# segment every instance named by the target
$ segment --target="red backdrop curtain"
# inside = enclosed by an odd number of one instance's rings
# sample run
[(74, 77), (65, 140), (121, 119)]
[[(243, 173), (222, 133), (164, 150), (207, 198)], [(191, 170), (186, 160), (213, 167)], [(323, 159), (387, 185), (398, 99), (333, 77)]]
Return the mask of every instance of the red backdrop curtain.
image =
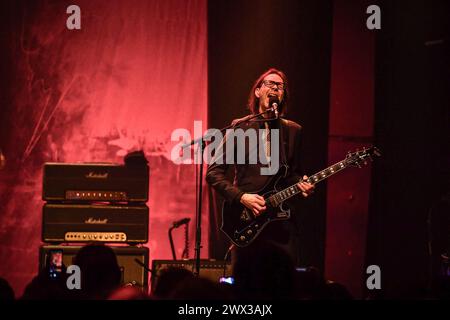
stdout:
[[(6, 166), (0, 173), (0, 277), (6, 277), (19, 295), (38, 270), (38, 249), (41, 243), (41, 207), (42, 164), (47, 161), (70, 162), (121, 162), (128, 151), (144, 149), (150, 165), (150, 218), (149, 243), (151, 258), (172, 258), (166, 233), (172, 221), (186, 217), (195, 218), (195, 178), (193, 165), (175, 165), (170, 159), (170, 151), (174, 143), (170, 141), (171, 132), (177, 128), (186, 128), (193, 131), (193, 120), (202, 120), (205, 129), (207, 114), (207, 65), (206, 0), (134, 1), (95, 1), (81, 0), (76, 3), (81, 8), (81, 30), (67, 30), (66, 25), (68, 2), (40, 1), (32, 4), (20, 3), (10, 8), (15, 21), (8, 25), (11, 31), (6, 49), (9, 62), (7, 97), (0, 123), (6, 133), (1, 138), (1, 147), (7, 159)], [(174, 235), (179, 258), (184, 246), (182, 229)], [(203, 239), (207, 239), (208, 227), (204, 220)], [(190, 224), (191, 243), (193, 243), (194, 223)], [(203, 255), (207, 254), (208, 244), (203, 240)]]

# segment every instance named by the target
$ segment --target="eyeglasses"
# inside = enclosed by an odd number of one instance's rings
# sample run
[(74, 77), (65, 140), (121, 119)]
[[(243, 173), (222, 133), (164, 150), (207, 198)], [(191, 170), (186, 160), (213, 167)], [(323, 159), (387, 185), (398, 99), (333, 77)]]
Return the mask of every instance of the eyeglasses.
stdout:
[(280, 90), (284, 90), (285, 88), (285, 83), (272, 81), (273, 80), (263, 80), (263, 82), (262, 82), (266, 87), (271, 88), (275, 88), (275, 86)]

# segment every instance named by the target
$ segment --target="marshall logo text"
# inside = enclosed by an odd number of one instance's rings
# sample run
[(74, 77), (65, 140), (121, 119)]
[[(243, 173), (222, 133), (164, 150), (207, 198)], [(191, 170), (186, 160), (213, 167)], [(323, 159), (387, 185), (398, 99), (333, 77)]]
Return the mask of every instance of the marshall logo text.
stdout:
[(105, 173), (100, 173), (90, 172), (84, 176), (87, 178), (94, 179), (106, 179), (108, 178), (108, 174), (107, 172)]
[(107, 224), (108, 220), (107, 218), (103, 219), (95, 219), (91, 217), (89, 219), (85, 220), (85, 224)]

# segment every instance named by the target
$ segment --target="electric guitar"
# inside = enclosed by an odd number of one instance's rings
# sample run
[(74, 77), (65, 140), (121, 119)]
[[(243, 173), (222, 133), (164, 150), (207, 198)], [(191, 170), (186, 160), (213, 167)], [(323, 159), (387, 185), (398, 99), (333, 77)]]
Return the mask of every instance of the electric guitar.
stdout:
[[(302, 192), (296, 184), (284, 187), (282, 182), (287, 175), (288, 169), (287, 165), (282, 165), (279, 170), (262, 189), (251, 193), (256, 193), (263, 196), (265, 199), (266, 210), (258, 216), (255, 216), (253, 212), (240, 203), (225, 201), (222, 210), (222, 224), (221, 229), (234, 244), (239, 247), (245, 247), (251, 243), (271, 221), (280, 220), (285, 220), (290, 218), (290, 209), (285, 201), (290, 198)], [(361, 168), (363, 164), (367, 164), (368, 159), (373, 160), (373, 156), (381, 156), (380, 152), (375, 146), (370, 148), (350, 153), (342, 160), (311, 176), (305, 181), (313, 184), (317, 183), (352, 165)]]

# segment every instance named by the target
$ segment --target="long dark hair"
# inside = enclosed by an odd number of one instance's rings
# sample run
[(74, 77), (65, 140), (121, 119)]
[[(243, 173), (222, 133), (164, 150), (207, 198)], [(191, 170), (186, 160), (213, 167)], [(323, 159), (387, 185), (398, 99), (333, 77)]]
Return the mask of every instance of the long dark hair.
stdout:
[(280, 70), (274, 68), (270, 68), (270, 69), (263, 73), (255, 82), (251, 89), (249, 94), (247, 106), (250, 111), (254, 114), (259, 113), (259, 98), (255, 97), (255, 92), (256, 88), (260, 88), (265, 77), (271, 74), (275, 74), (281, 77), (285, 85), (283, 97), (283, 100), (280, 105), (281, 113), (279, 114), (283, 115), (287, 113), (287, 109), (288, 105), (289, 97), (288, 83), (286, 75)]

